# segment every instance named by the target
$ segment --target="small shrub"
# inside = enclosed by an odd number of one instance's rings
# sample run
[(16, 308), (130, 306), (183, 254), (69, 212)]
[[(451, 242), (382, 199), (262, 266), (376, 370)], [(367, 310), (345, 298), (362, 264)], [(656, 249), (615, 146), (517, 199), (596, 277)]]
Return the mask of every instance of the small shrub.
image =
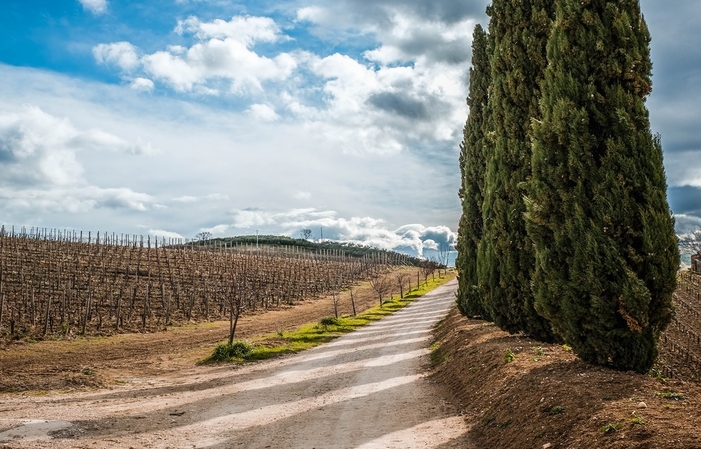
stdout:
[(652, 367), (649, 373), (649, 376), (662, 382), (666, 382), (667, 379), (663, 376), (662, 370), (657, 367)]
[(549, 415), (553, 416), (556, 415), (563, 413), (564, 413), (565, 410), (564, 407), (560, 406), (561, 405), (557, 405), (553, 407), (552, 407), (549, 412)]
[(621, 429), (621, 424), (617, 423), (609, 423), (601, 427), (602, 432), (606, 434), (612, 433), (617, 431)]
[(544, 349), (540, 346), (536, 347), (535, 346), (532, 350), (536, 356), (537, 356), (541, 357), (545, 355), (545, 353)]
[(504, 361), (505, 363), (509, 363), (515, 360), (516, 358), (516, 356), (514, 352), (509, 348), (507, 348), (504, 354)]
[(333, 317), (325, 317), (320, 320), (319, 324), (324, 327), (334, 325), (339, 325), (339, 321), (337, 318)]
[(208, 359), (212, 361), (227, 361), (236, 358), (243, 358), (250, 354), (253, 348), (250, 344), (242, 341), (237, 341), (232, 344), (224, 343), (218, 344), (215, 348), (212, 355)]

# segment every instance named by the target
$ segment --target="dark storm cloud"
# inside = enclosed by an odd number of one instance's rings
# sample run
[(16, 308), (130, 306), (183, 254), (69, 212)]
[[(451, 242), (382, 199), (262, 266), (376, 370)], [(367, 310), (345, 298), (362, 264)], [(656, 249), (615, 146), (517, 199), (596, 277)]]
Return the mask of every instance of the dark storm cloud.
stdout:
[(2, 142), (0, 142), (0, 164), (6, 164), (11, 163), (16, 161), (16, 158), (14, 154), (9, 148), (5, 148)]
[(697, 217), (701, 217), (701, 188), (689, 186), (684, 186), (682, 187), (673, 187), (668, 189), (668, 199), (670, 207), (675, 214), (692, 215)]
[[(701, 96), (701, 19), (701, 3), (697, 0), (676, 0), (672, 3), (662, 2), (655, 0), (641, 0), (641, 6), (652, 37), (651, 49), (653, 62), (653, 92), (648, 103), (653, 131), (661, 133), (666, 160), (670, 161), (675, 157), (673, 153), (683, 151), (699, 151), (699, 164), (701, 164), (701, 138), (698, 131), (701, 127), (701, 118), (699, 103)], [(674, 184), (673, 173), (667, 173), (671, 176), (670, 183)]]
[(424, 55), (432, 62), (444, 62), (452, 64), (459, 64), (468, 61), (471, 55), (470, 41), (466, 38), (470, 35), (470, 30), (465, 30), (465, 38), (456, 40), (448, 41), (444, 40), (440, 35), (422, 30), (416, 30), (408, 37), (396, 43), (397, 47), (401, 49), (407, 55), (413, 57)]
[(344, 0), (340, 3), (347, 5), (353, 12), (359, 16), (365, 17), (373, 21), (386, 20), (388, 10), (394, 10), (411, 11), (420, 17), (431, 20), (452, 23), (458, 22), (468, 17), (484, 17), (486, 6), (491, 2), (482, 0), (380, 0)]
[(428, 113), (427, 108), (424, 103), (397, 93), (385, 92), (372, 95), (368, 99), (369, 103), (379, 109), (405, 117), (413, 119), (418, 119), (423, 120), (428, 118)]

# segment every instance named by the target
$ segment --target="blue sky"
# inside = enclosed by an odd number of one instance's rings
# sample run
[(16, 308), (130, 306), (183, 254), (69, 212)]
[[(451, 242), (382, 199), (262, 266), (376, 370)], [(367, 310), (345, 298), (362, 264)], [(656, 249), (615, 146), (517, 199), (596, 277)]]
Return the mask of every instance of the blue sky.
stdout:
[[(105, 0), (6, 0), (0, 13), (0, 25), (5, 32), (0, 48), (0, 222), (7, 224), (191, 237), (203, 229), (219, 235), (282, 233), (298, 237), (301, 228), (311, 228), (327, 237), (422, 253), (454, 239), (460, 212), (457, 191), (459, 182), (458, 147), (467, 113), (465, 101), (472, 29), (477, 22), (486, 25), (485, 0), (338, 0), (330, 3), (313, 0), (275, 1), (183, 0), (133, 1)], [(643, 0), (641, 4), (653, 36), (654, 92), (648, 102), (654, 131), (662, 134), (671, 203), (680, 233), (701, 226), (701, 114), (698, 107), (701, 91), (701, 4), (696, 0), (678, 0), (671, 3)]]

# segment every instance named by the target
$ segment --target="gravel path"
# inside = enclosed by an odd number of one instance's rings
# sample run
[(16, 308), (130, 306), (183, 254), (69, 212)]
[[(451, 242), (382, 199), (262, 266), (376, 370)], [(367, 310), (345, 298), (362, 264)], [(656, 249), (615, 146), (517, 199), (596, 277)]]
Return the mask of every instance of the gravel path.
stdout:
[(443, 399), (442, 392), (426, 379), (431, 329), (452, 308), (457, 283), (452, 281), (391, 316), (332, 342), (297, 355), (243, 367), (197, 367), (179, 375), (150, 380), (141, 385), (129, 385), (122, 388), (88, 393), (51, 395), (42, 397), (11, 397), (0, 399), (0, 443), (9, 448), (88, 448), (306, 448), (466, 448), (466, 424)]

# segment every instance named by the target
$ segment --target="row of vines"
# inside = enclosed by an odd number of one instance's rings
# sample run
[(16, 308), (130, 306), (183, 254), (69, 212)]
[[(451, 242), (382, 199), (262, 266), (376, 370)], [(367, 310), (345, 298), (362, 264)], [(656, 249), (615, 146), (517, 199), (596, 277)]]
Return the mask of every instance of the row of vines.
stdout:
[(252, 311), (274, 307), (337, 292), (363, 279), (371, 278), (391, 265), (405, 263), (404, 257), (390, 253), (351, 257), (337, 251), (302, 251), (298, 248), (259, 248), (249, 245), (242, 246), (187, 244), (179, 241), (110, 234), (86, 234), (54, 230), (22, 229), (18, 232), (3, 227), (0, 231), (0, 339), (59, 334), (102, 334), (120, 331), (150, 330), (171, 324), (224, 319), (239, 315), (243, 310)]
[(679, 284), (673, 298), (675, 307), (675, 312), (671, 323), (661, 338), (659, 347), (660, 351), (659, 367), (663, 376), (693, 380), (701, 380), (701, 276), (689, 271), (680, 273)]

